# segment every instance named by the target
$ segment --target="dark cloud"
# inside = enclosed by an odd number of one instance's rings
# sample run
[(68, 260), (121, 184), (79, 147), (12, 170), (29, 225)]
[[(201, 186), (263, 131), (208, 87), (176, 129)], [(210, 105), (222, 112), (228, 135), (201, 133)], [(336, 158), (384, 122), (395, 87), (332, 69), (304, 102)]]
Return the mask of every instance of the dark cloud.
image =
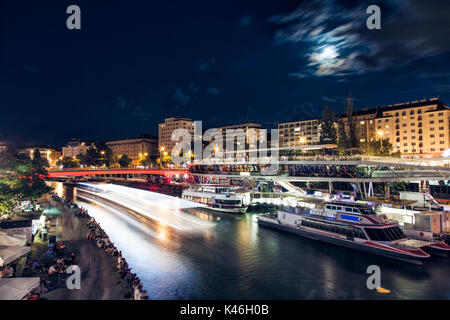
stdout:
[(221, 90), (216, 88), (211, 88), (213, 87), (209, 88), (208, 88), (206, 92), (207, 94), (216, 95), (220, 94), (221, 92)]
[(181, 88), (177, 88), (174, 93), (173, 98), (176, 102), (182, 104), (180, 105), (185, 105), (190, 101), (190, 97), (183, 93), (183, 91)]
[(212, 58), (205, 60), (200, 60), (199, 64), (198, 65), (198, 70), (203, 71), (205, 70), (212, 65), (215, 64), (216, 60), (215, 57), (212, 57)]
[(450, 51), (450, 44), (445, 35), (450, 33), (450, 21), (447, 16), (450, 11), (450, 1), (392, 0), (383, 1), (380, 5), (381, 11), (381, 30), (369, 30), (366, 26), (367, 15), (366, 10), (374, 1), (360, 1), (352, 5), (345, 1), (329, 0), (312, 0), (300, 4), (296, 10), (290, 13), (271, 17), (269, 21), (278, 26), (275, 35), (275, 43), (280, 45), (287, 43), (297, 44), (309, 48), (304, 55), (306, 63), (304, 68), (291, 72), (292, 76), (302, 78), (309, 76), (318, 76), (360, 74), (372, 71), (381, 71), (391, 67), (396, 67), (410, 63), (420, 58), (430, 57)]
[(248, 26), (249, 24), (250, 26), (251, 21), (251, 17), (249, 16), (247, 16), (240, 19), (240, 25), (244, 27)]

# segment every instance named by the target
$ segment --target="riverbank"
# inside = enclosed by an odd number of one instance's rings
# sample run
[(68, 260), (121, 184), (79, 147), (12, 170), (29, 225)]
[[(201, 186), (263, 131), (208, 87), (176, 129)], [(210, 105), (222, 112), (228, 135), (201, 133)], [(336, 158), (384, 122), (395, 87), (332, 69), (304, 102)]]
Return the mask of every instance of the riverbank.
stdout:
[[(59, 251), (53, 256), (49, 256), (49, 243), (45, 241), (34, 241), (31, 247), (31, 253), (26, 264), (29, 268), (29, 276), (41, 276), (41, 288), (40, 299), (57, 300), (117, 300), (132, 297), (132, 288), (122, 279), (120, 274), (117, 270), (118, 256), (107, 255), (104, 248), (98, 248), (95, 242), (89, 240), (88, 235), (91, 231), (86, 224), (90, 219), (76, 214), (81, 208), (73, 207), (61, 199), (54, 197), (50, 201), (50, 206), (58, 212), (48, 225), (48, 239), (54, 237), (56, 245), (63, 244), (64, 249)], [(57, 278), (49, 276), (49, 268), (57, 262), (58, 257), (79, 267), (81, 272), (81, 289), (68, 289), (65, 283), (67, 275), (62, 272)], [(35, 260), (40, 264), (38, 271), (32, 271)], [(56, 264), (58, 268), (61, 264)]]

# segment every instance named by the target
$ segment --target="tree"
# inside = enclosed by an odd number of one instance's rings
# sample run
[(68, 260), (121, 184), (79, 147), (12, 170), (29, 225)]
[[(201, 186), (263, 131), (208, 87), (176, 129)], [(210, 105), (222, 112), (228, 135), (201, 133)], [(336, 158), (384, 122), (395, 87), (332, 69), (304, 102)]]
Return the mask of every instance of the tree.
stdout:
[(97, 149), (98, 148), (92, 147), (90, 147), (90, 148), (86, 150), (86, 154), (83, 157), (83, 164), (87, 166), (99, 166), (100, 164), (100, 154)]
[(156, 155), (147, 155), (141, 160), (140, 161), (140, 165), (141, 165), (145, 167), (150, 167), (156, 164), (157, 162), (158, 156)]
[(129, 167), (132, 161), (126, 154), (123, 154), (118, 160), (118, 162), (121, 168), (128, 167)]
[(349, 141), (346, 130), (344, 121), (341, 119), (339, 119), (338, 124), (338, 147), (344, 149), (350, 148), (349, 147)]
[(107, 167), (111, 167), (115, 164), (116, 160), (114, 156), (113, 151), (107, 146), (105, 142), (98, 142), (94, 144), (98, 154), (97, 165), (101, 166), (105, 165)]
[(361, 149), (362, 153), (369, 155), (376, 156), (383, 156), (400, 157), (400, 152), (392, 153), (393, 147), (388, 138), (386, 138), (381, 141), (379, 140), (375, 140), (369, 141), (361, 145)]
[(45, 184), (44, 178), (47, 174), (47, 170), (42, 166), (38, 156), (32, 160), (25, 156), (7, 151), (0, 154), (0, 215), (10, 213), (19, 202), (21, 200), (35, 200), (51, 190), (51, 188)]
[(358, 148), (359, 146), (359, 142), (357, 128), (356, 119), (353, 114), (354, 112), (354, 106), (353, 99), (352, 101), (350, 94), (346, 102), (346, 110), (348, 125), (348, 131), (347, 133), (349, 148)]
[(38, 148), (35, 148), (34, 152), (33, 153), (33, 162), (36, 166), (41, 167), (48, 167), (50, 166), (47, 158), (42, 158), (41, 154)]
[(335, 125), (335, 117), (334, 112), (325, 105), (322, 116), (321, 125), (321, 129), (320, 142), (323, 143), (328, 143), (333, 144), (337, 142), (337, 133)]
[(346, 120), (340, 119), (338, 122), (338, 147), (345, 149), (351, 149), (349, 148), (355, 149), (359, 148), (360, 142), (358, 138), (358, 133), (356, 119), (354, 115), (354, 105), (350, 95), (345, 102)]
[(172, 160), (171, 156), (168, 154), (166, 153), (162, 155), (157, 159), (157, 163), (161, 165), (163, 167), (167, 166)]
[(63, 166), (63, 168), (76, 168), (80, 167), (80, 162), (79, 158), (74, 159), (74, 158), (69, 157), (65, 157), (61, 159), (58, 159), (57, 164), (59, 166)]

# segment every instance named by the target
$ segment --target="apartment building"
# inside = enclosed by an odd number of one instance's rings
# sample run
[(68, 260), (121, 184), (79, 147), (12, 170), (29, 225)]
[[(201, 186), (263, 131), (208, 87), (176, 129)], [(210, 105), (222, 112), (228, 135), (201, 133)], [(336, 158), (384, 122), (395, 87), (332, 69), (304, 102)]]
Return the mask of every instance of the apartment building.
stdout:
[(117, 156), (126, 155), (132, 160), (134, 165), (139, 165), (140, 160), (150, 155), (159, 155), (158, 148), (158, 138), (150, 136), (145, 134), (141, 134), (140, 138), (118, 140), (114, 141), (108, 141), (105, 143), (107, 147), (111, 149), (115, 157)]
[[(378, 107), (375, 109), (365, 109), (354, 112), (358, 135), (361, 143), (388, 138), (393, 147), (393, 152), (399, 151), (404, 156), (430, 156), (437, 157), (450, 147), (450, 129), (449, 125), (450, 117), (450, 108), (437, 98), (428, 99)], [(337, 117), (347, 123), (347, 116), (343, 114)]]
[[(246, 122), (248, 123), (233, 125), (226, 126), (215, 128), (218, 129), (222, 134), (223, 139), (225, 147), (225, 145), (227, 130), (242, 130), (243, 134), (244, 135), (237, 134), (236, 133), (235, 138), (237, 145), (242, 140), (244, 140), (247, 146), (250, 141), (250, 136), (247, 134), (249, 129), (254, 129), (254, 130), (256, 138), (257, 140), (259, 136), (259, 131), (262, 127), (261, 124), (256, 123), (252, 122)], [(237, 131), (238, 133), (241, 131)]]
[(392, 144), (395, 151), (399, 151), (404, 155), (417, 155), (419, 156), (428, 155), (436, 157), (441, 155), (444, 151), (450, 147), (450, 129), (449, 124), (450, 112), (450, 108), (442, 102), (436, 98), (428, 100), (424, 100), (380, 108), (376, 118), (376, 125), (377, 135), (383, 137), (387, 137)]
[(65, 157), (77, 157), (79, 153), (80, 154), (86, 154), (87, 150), (91, 147), (94, 147), (94, 144), (91, 142), (83, 142), (79, 139), (73, 139), (67, 143), (67, 145), (62, 148), (62, 156)]
[(167, 154), (171, 154), (172, 149), (174, 148), (178, 141), (172, 141), (172, 137), (173, 133), (176, 129), (186, 129), (191, 135), (193, 140), (194, 134), (194, 123), (192, 119), (188, 118), (181, 117), (173, 117), (165, 119), (164, 123), (160, 123), (158, 127), (158, 146), (159, 152), (167, 152)]
[(280, 147), (299, 146), (311, 144), (315, 144), (320, 142), (320, 119), (315, 119), (313, 120), (297, 121), (295, 122), (281, 123), (278, 125), (279, 135), (279, 139)]

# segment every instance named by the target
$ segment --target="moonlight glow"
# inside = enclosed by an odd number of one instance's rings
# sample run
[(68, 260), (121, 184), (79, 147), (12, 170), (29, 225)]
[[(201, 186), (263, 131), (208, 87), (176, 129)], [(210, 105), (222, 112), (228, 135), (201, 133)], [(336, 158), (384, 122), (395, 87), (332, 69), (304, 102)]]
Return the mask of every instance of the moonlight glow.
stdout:
[(323, 49), (323, 50), (320, 54), (320, 58), (324, 60), (330, 60), (335, 58), (339, 55), (338, 54), (334, 46), (328, 46)]

